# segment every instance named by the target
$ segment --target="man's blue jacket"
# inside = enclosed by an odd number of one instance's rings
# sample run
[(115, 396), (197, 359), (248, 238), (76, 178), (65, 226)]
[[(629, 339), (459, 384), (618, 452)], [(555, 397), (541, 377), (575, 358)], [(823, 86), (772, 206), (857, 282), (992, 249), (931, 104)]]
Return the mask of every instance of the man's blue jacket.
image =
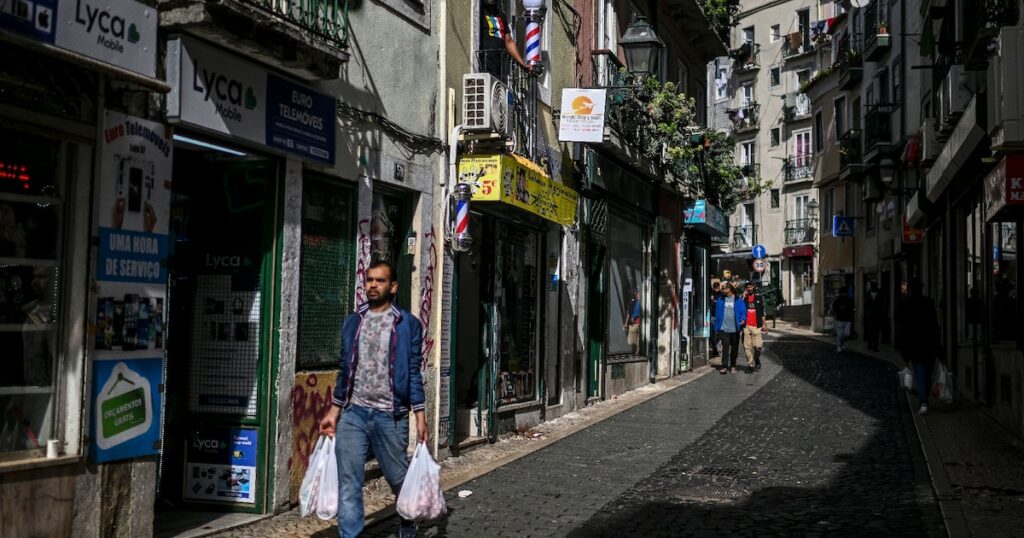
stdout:
[[(410, 411), (423, 411), (425, 404), (425, 396), (421, 371), (423, 328), (421, 322), (410, 313), (392, 304), (390, 313), (394, 318), (390, 341), (389, 365), (392, 399), (392, 415), (396, 417), (407, 415)], [(352, 391), (359, 360), (358, 344), (360, 331), (366, 314), (369, 310), (369, 304), (364, 304), (344, 321), (342, 332), (342, 353), (338, 378), (333, 394), (332, 403), (344, 409), (351, 402)]]

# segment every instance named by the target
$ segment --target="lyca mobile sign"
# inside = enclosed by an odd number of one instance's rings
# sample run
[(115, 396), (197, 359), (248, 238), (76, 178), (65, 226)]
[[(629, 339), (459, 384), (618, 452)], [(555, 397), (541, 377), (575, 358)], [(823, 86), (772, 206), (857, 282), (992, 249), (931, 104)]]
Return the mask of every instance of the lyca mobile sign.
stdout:
[(150, 77), (155, 77), (157, 23), (158, 15), (156, 9), (132, 0), (0, 0), (0, 28)]
[(258, 66), (221, 50), (190, 38), (179, 36), (168, 41), (167, 64), (168, 82), (173, 86), (167, 101), (168, 117), (200, 128), (237, 137), (318, 161), (334, 164), (336, 99), (269, 72)]

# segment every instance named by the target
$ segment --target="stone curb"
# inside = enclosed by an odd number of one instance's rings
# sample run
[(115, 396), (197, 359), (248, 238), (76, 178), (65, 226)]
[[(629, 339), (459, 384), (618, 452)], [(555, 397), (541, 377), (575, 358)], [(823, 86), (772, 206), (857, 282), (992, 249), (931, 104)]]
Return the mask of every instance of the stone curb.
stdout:
[[(961, 508), (960, 502), (953, 490), (940, 455), (924, 416), (918, 414), (909, 391), (903, 391), (905, 400), (909, 409), (915, 426), (915, 430), (924, 455), (935, 495), (949, 538), (968, 538), (972, 536)], [(876, 351), (869, 350), (861, 339), (847, 343), (848, 350), (871, 358), (888, 362), (900, 370), (904, 365), (902, 358), (894, 350)], [(805, 330), (788, 327), (781, 327), (774, 329), (785, 334), (809, 338), (834, 345), (834, 338)]]

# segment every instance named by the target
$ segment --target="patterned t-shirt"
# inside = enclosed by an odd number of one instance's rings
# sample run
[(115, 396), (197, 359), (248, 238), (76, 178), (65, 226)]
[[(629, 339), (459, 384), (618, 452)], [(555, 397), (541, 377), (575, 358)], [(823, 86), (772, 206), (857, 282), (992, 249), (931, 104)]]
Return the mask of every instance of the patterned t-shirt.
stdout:
[(390, 309), (382, 313), (367, 312), (360, 330), (359, 343), (359, 356), (353, 388), (352, 403), (364, 407), (389, 412), (393, 411), (393, 403), (390, 382), (389, 362), (390, 338), (394, 322)]

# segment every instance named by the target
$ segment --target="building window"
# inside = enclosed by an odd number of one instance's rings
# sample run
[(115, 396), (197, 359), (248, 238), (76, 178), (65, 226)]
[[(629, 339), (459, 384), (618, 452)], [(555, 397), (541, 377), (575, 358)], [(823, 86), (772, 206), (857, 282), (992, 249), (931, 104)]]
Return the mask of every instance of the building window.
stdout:
[(770, 207), (777, 210), (780, 206), (780, 189), (770, 189)]
[(770, 132), (770, 143), (771, 147), (776, 147), (780, 145), (781, 141), (781, 132), (780, 128), (772, 128)]
[(781, 85), (781, 68), (776, 66), (770, 69), (770, 85), (773, 87)]
[(793, 197), (794, 204), (793, 207), (793, 220), (799, 220), (806, 219), (808, 215), (808, 209), (809, 195), (804, 194)]
[(865, 203), (865, 211), (864, 220), (867, 230), (875, 230), (877, 223), (877, 210), (884, 208), (885, 202), (880, 203), (873, 201), (869, 201)]
[(820, 229), (828, 231), (832, 229), (832, 219), (834, 215), (834, 189), (831, 187), (821, 192), (822, 199), (820, 202), (820, 219), (821, 217)]
[(990, 318), (993, 322), (993, 338), (998, 341), (1017, 340), (1020, 329), (1017, 325), (1018, 273), (1018, 222), (995, 222), (989, 225), (992, 248), (992, 265), (991, 270), (993, 279)]
[(750, 83), (745, 83), (741, 88), (741, 106), (745, 107), (755, 102), (754, 91), (754, 86)]
[(770, 43), (774, 43), (780, 40), (781, 36), (780, 29), (780, 24), (775, 24), (770, 27)]
[(901, 59), (898, 55), (893, 61), (891, 69), (892, 77), (891, 75), (894, 101), (898, 102), (902, 100), (900, 95), (901, 77), (900, 67), (901, 63)]
[(839, 97), (834, 102), (834, 119), (836, 138), (841, 137), (845, 132), (845, 97)]
[(811, 130), (806, 130), (795, 134), (795, 165), (798, 167), (805, 167), (810, 166), (812, 153), (811, 148)]
[(846, 183), (844, 197), (845, 195), (844, 204), (844, 215), (849, 216), (856, 216), (855, 213), (857, 205), (857, 184), (853, 183)]
[(681, 91), (689, 95), (688, 86), (688, 68), (682, 60), (677, 60), (677, 83), (678, 85), (677, 90)]
[(823, 127), (823, 116), (821, 111), (819, 111), (815, 114), (814, 137), (815, 142), (814, 149), (815, 153), (819, 153), (823, 151), (823, 138), (822, 134), (824, 130)]
[(756, 150), (754, 141), (743, 142), (740, 147), (741, 151), (741, 164), (744, 165), (756, 164)]
[(342, 324), (354, 305), (354, 265), (356, 257), (355, 244), (355, 196), (352, 188), (337, 182), (307, 177), (302, 188), (302, 247), (300, 257), (300, 304), (299, 308), (297, 364), (299, 368), (336, 367), (341, 351)]
[(716, 99), (720, 100), (728, 97), (728, 71), (726, 67), (718, 67), (715, 83), (716, 91)]
[(743, 28), (743, 44), (751, 44), (755, 43), (755, 30), (753, 26)]

